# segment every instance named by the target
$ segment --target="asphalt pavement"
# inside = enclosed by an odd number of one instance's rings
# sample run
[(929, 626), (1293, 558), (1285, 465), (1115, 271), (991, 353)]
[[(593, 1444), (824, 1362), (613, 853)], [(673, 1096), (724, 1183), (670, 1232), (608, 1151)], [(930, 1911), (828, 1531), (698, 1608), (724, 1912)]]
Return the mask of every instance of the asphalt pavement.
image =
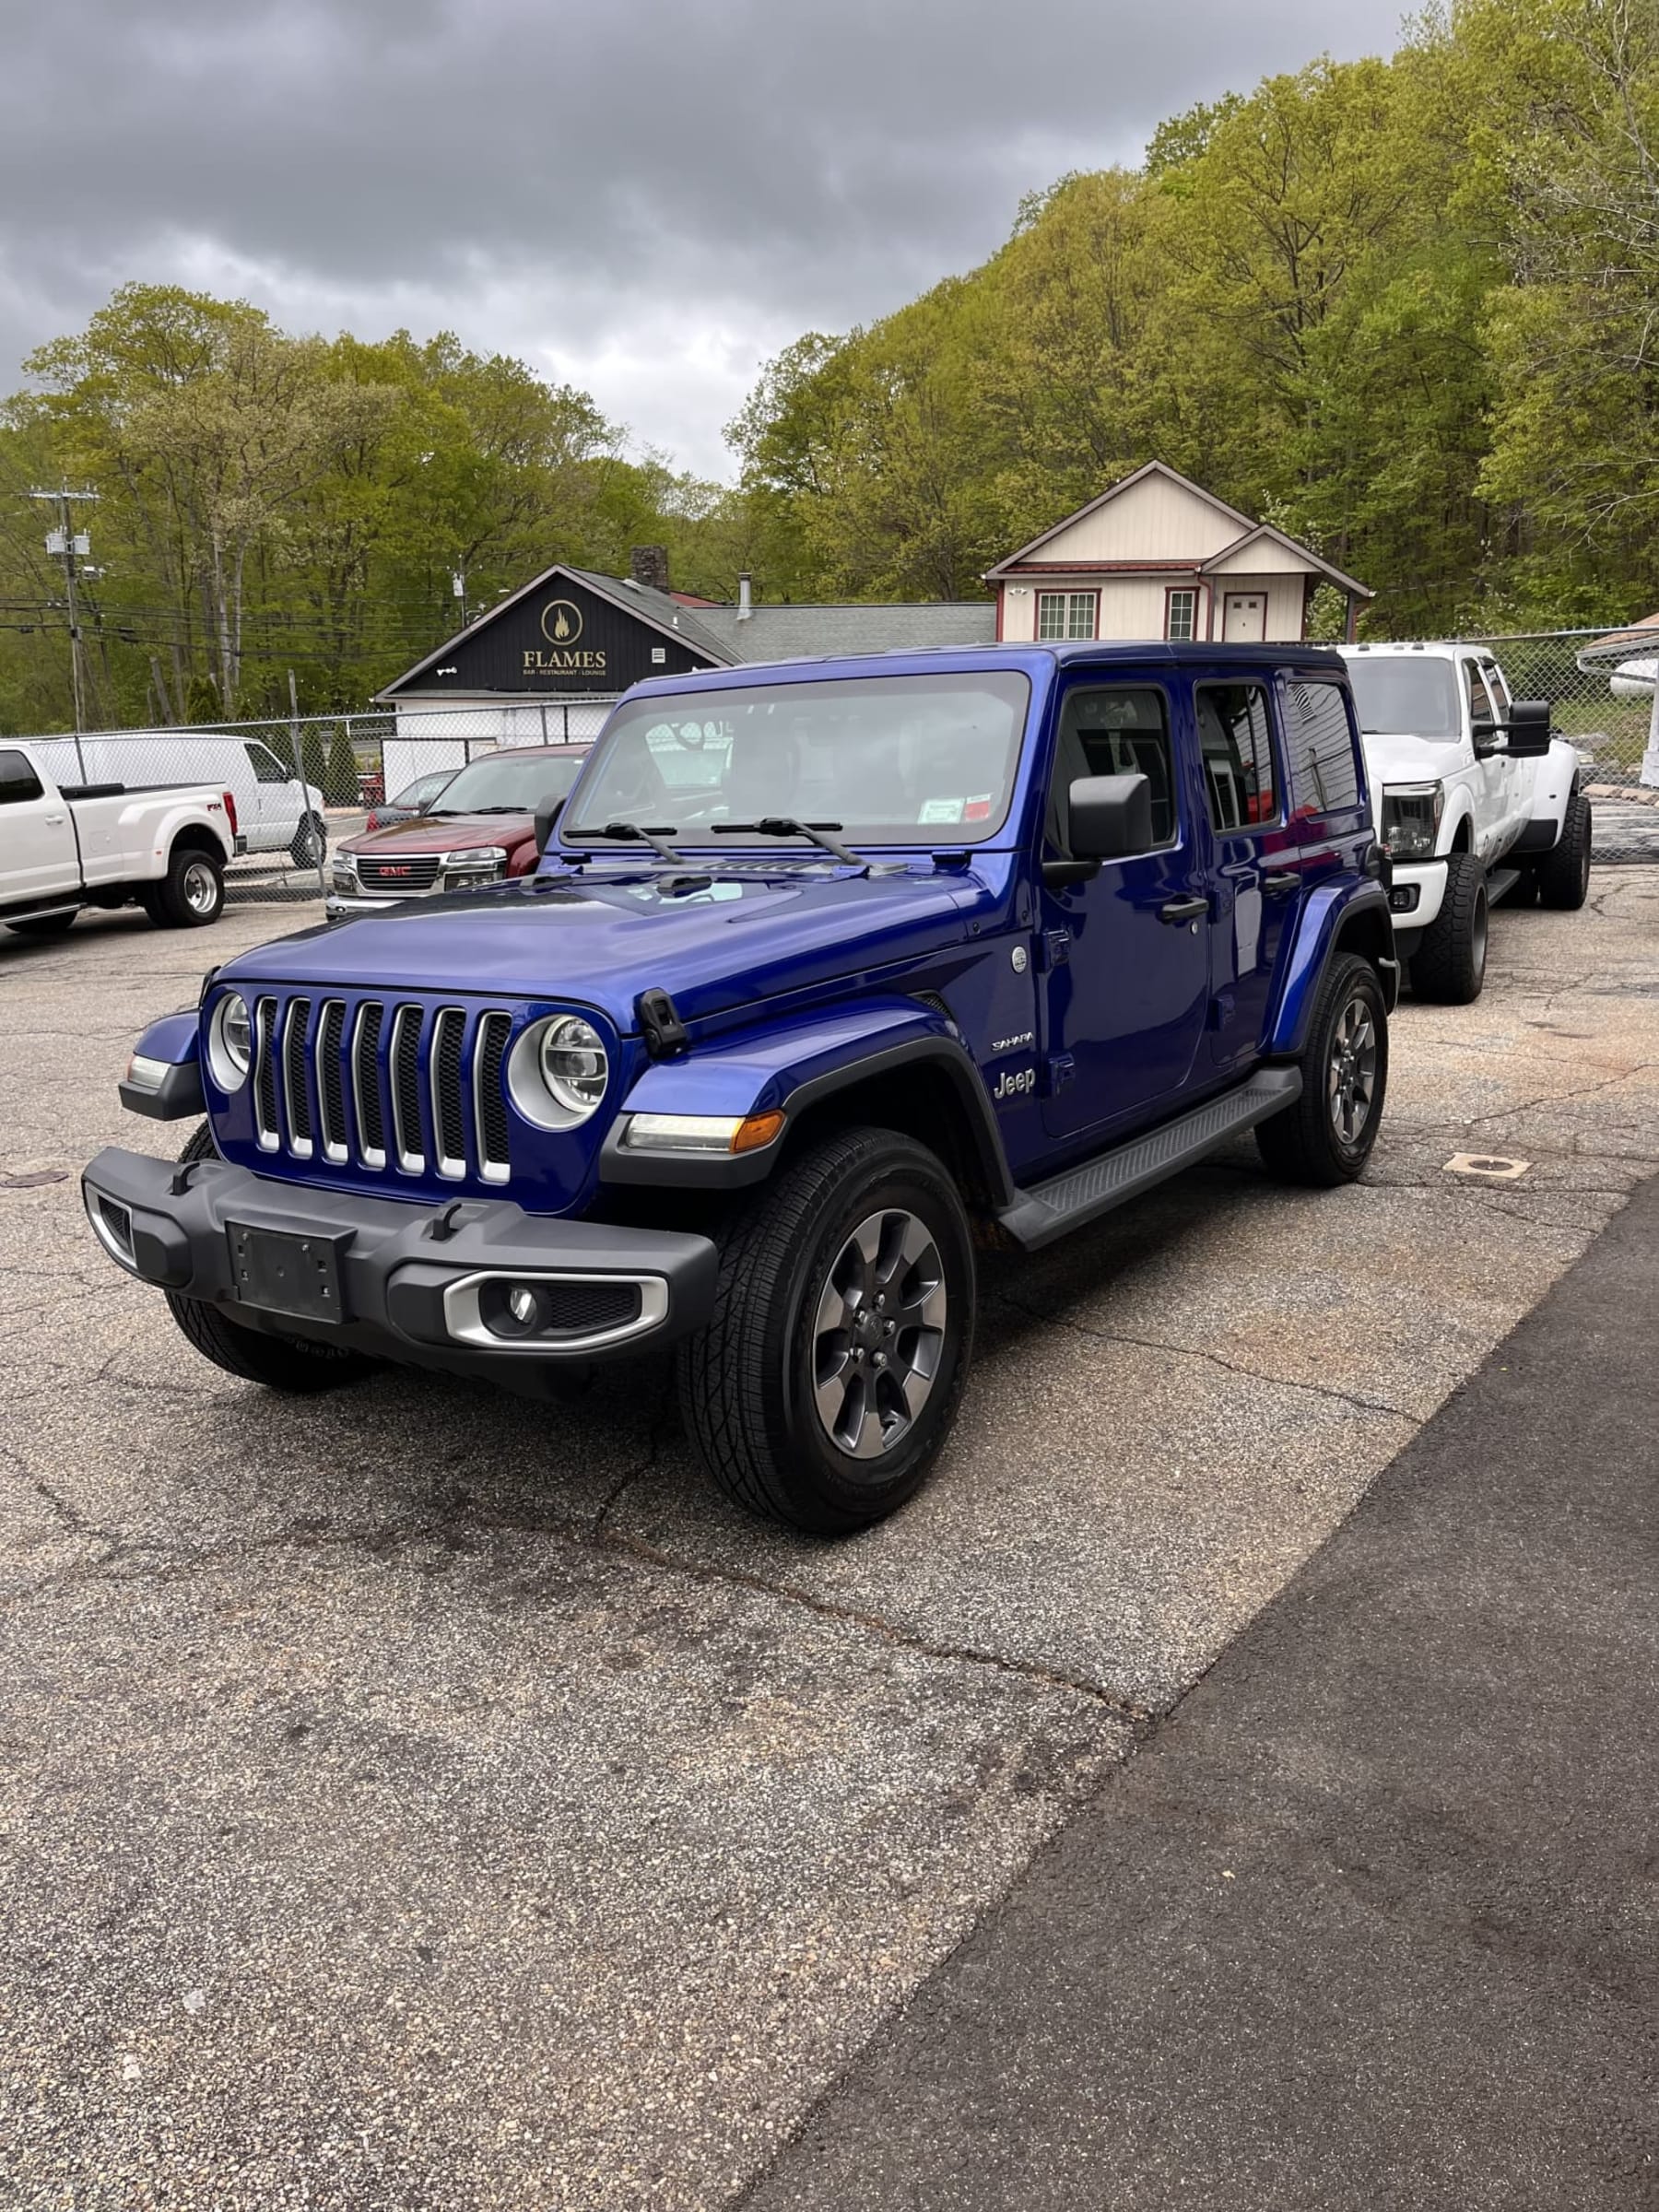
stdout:
[(955, 1437), (926, 1492), (886, 1527), (842, 1546), (807, 1544), (748, 1522), (711, 1494), (687, 1454), (660, 1365), (614, 1371), (578, 1402), (544, 1408), (407, 1369), (312, 1402), (276, 1401), (199, 1361), (154, 1295), (106, 1262), (80, 1215), (77, 1169), (103, 1143), (171, 1153), (184, 1133), (122, 1114), (113, 1086), (146, 1020), (195, 999), (202, 968), (320, 912), (233, 907), (211, 931), (155, 932), (136, 913), (88, 916), (51, 943), (0, 935), (0, 2206), (116, 2212), (139, 2205), (246, 2212), (723, 2206), (767, 2169), (827, 2092), (1043, 1850), (1334, 1535), (1386, 1467), (1659, 1167), (1659, 868), (1599, 869), (1583, 913), (1497, 912), (1488, 990), (1473, 1008), (1401, 1007), (1382, 1139), (1361, 1183), (1330, 1194), (1274, 1187), (1247, 1144), (1065, 1246), (986, 1269), (976, 1367)]
[(1659, 1177), (1393, 1462), (1359, 1509), (903, 2011), (745, 2203), (747, 2212), (980, 2212), (1104, 2206), (1115, 2212), (1347, 2212), (1359, 2205), (1511, 2212), (1633, 2212), (1659, 2202)]

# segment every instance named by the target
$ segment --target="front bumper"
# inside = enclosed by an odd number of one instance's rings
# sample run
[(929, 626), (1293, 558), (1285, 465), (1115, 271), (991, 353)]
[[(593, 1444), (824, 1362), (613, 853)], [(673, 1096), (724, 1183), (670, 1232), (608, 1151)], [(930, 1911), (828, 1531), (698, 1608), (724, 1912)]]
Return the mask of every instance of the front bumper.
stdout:
[(1389, 898), (1396, 935), (1411, 935), (1427, 928), (1437, 918), (1443, 900), (1447, 877), (1446, 860), (1444, 856), (1422, 861), (1394, 863)]
[[(705, 1324), (712, 1308), (717, 1268), (715, 1245), (700, 1235), (528, 1215), (509, 1200), (469, 1200), (418, 1206), (277, 1181), (213, 1159), (181, 1165), (108, 1147), (84, 1171), (83, 1198), (95, 1232), (112, 1260), (143, 1280), (219, 1306), (242, 1325), (352, 1347), (373, 1355), (478, 1375), (535, 1394), (551, 1368), (648, 1351)], [(232, 1257), (231, 1226), (302, 1240), (332, 1255), (339, 1288), (339, 1319), (331, 1322), (248, 1301), (239, 1294)], [(522, 1282), (546, 1293), (559, 1325), (551, 1333), (496, 1337), (488, 1325), (487, 1287)]]

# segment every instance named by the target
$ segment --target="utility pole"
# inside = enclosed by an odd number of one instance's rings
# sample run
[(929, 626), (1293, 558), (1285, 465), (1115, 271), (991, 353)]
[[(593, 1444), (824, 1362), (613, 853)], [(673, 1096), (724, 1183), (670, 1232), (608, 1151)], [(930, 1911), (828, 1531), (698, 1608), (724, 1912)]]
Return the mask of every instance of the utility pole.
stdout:
[(71, 526), (72, 502), (96, 500), (98, 493), (88, 490), (71, 490), (65, 485), (55, 491), (35, 489), (29, 494), (31, 499), (49, 502), (57, 508), (58, 526), (47, 534), (45, 544), (49, 556), (60, 559), (64, 567), (71, 649), (71, 676), (76, 731), (86, 728), (86, 684), (76, 590), (76, 559), (89, 557), (89, 536), (86, 532), (76, 533)]

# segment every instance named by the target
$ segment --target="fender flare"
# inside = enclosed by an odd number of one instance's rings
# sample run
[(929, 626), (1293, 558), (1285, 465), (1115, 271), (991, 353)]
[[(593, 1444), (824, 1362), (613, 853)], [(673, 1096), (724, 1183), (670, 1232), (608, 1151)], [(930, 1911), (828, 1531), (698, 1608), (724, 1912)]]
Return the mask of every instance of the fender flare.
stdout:
[(162, 1064), (167, 1070), (159, 1086), (138, 1083), (124, 1076), (117, 1084), (122, 1107), (147, 1118), (164, 1120), (202, 1117), (207, 1112), (201, 1075), (198, 1015), (192, 1009), (169, 1015), (149, 1025), (136, 1041), (133, 1055)]
[[(697, 1046), (683, 1056), (649, 1065), (634, 1083), (603, 1142), (598, 1171), (604, 1183), (706, 1189), (736, 1189), (766, 1180), (780, 1157), (787, 1129), (813, 1106), (874, 1079), (927, 1068), (948, 1081), (982, 1178), (994, 1205), (1011, 1204), (1015, 1189), (993, 1108), (978, 1069), (953, 1024), (930, 1007), (897, 997), (839, 1007), (784, 1028), (746, 1031)], [(785, 1129), (771, 1145), (744, 1155), (653, 1152), (622, 1145), (628, 1116), (638, 1112), (738, 1117), (777, 1111), (787, 1115)]]
[(1389, 949), (1380, 959), (1381, 978), (1391, 1010), (1398, 986), (1398, 965), (1393, 951), (1393, 924), (1386, 893), (1379, 883), (1368, 879), (1358, 883), (1348, 880), (1316, 887), (1308, 899), (1300, 915), (1273, 1028), (1265, 1046), (1265, 1057), (1274, 1060), (1297, 1058), (1303, 1051), (1313, 1006), (1324, 974), (1347, 924), (1357, 917), (1367, 918), (1368, 934), (1374, 932)]

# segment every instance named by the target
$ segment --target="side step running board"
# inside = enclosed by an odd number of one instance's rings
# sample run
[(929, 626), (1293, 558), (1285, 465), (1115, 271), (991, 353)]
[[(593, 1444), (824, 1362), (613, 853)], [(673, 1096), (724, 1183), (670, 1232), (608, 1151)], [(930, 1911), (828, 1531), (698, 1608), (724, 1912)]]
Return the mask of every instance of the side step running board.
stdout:
[(1487, 883), (1488, 905), (1496, 904), (1509, 893), (1521, 879), (1522, 870), (1512, 867), (1497, 867), (1488, 875)]
[(1035, 1250), (1124, 1203), (1205, 1157), (1230, 1138), (1291, 1105), (1301, 1093), (1302, 1078), (1299, 1068), (1260, 1069), (1247, 1083), (1148, 1133), (1046, 1182), (1018, 1193), (1013, 1204), (999, 1213), (1000, 1223), (1024, 1249)]

